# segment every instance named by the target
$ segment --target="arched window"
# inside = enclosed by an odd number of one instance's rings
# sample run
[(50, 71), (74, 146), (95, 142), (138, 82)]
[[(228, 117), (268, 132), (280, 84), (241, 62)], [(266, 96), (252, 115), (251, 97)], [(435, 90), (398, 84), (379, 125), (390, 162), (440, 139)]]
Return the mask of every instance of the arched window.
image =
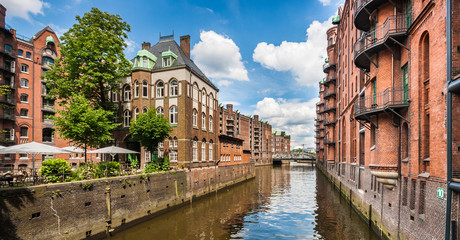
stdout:
[(209, 96), (209, 106), (212, 111), (214, 108), (214, 100), (212, 92)]
[(204, 106), (206, 106), (207, 98), (206, 90), (203, 88), (202, 91), (202, 99), (201, 99), (203, 107)]
[(177, 149), (178, 147), (178, 141), (177, 137), (174, 137), (173, 140), (173, 148)]
[(205, 157), (206, 153), (206, 143), (205, 139), (202, 140), (201, 153), (201, 161), (206, 161), (206, 155)]
[(430, 38), (428, 32), (424, 32), (421, 37), (420, 41), (419, 52), (419, 61), (421, 69), (420, 87), (421, 95), (421, 103), (420, 107), (421, 117), (421, 143), (422, 141), (421, 151), (420, 156), (421, 154), (420, 165), (422, 167), (419, 172), (426, 172), (428, 171), (427, 167), (430, 156), (430, 95), (429, 97), (430, 89)]
[(164, 95), (164, 83), (160, 81), (161, 82), (158, 82), (156, 86), (157, 86), (157, 96), (156, 96), (157, 98), (165, 96)]
[(21, 56), (22, 58), (23, 54), (23, 50), (22, 49), (18, 49), (18, 56)]
[(123, 92), (124, 94), (124, 99), (122, 99), (126, 102), (130, 101), (131, 99), (131, 94), (130, 87), (129, 85), (125, 85)]
[(197, 161), (197, 139), (195, 138), (193, 139), (192, 148), (192, 159), (193, 161)]
[(20, 96), (20, 101), (23, 102), (27, 103), (28, 101), (28, 95), (24, 93), (23, 92)]
[(173, 124), (177, 124), (178, 120), (178, 115), (177, 108), (176, 106), (172, 106), (169, 110), (170, 118), (170, 123)]
[(142, 96), (145, 98), (149, 97), (148, 96), (148, 83), (147, 81), (143, 81), (143, 89)]
[(118, 102), (118, 93), (114, 91), (112, 93), (112, 101), (114, 102)]
[(139, 97), (139, 84), (137, 80), (136, 79), (134, 86), (135, 84), (135, 96), (136, 98)]
[(193, 109), (192, 118), (192, 122), (194, 127), (197, 127), (197, 110), (195, 109)]
[(211, 139), (209, 142), (209, 161), (213, 161), (213, 142)]
[(30, 87), (29, 86), (29, 81), (27, 79), (21, 78), (21, 87), (26, 88)]
[(21, 63), (21, 72), (24, 73), (29, 73), (29, 66), (26, 64)]
[(26, 57), (27, 59), (31, 59), (31, 52), (26, 52)]
[(172, 80), (170, 83), (170, 96), (177, 96), (178, 94), (178, 89), (177, 80)]
[(198, 94), (199, 92), (198, 87), (196, 83), (193, 84), (193, 89), (192, 96), (194, 101), (197, 102), (198, 102)]
[(164, 109), (162, 107), (158, 107), (157, 110), (157, 114), (158, 114), (163, 116), (164, 114)]
[(54, 59), (53, 59), (49, 57), (44, 56), (43, 58), (42, 56), (42, 64), (45, 65), (53, 65), (54, 63)]
[(169, 149), (172, 149), (173, 147), (173, 142), (172, 137), (169, 137), (169, 142), (168, 140), (169, 144)]
[(124, 127), (128, 127), (130, 126), (131, 116), (131, 112), (128, 110), (127, 109), (124, 113)]
[(202, 129), (205, 130), (206, 128), (206, 114), (204, 113), (202, 113), (202, 121), (201, 119), (202, 123)]
[(138, 114), (139, 116), (139, 108), (137, 107), (136, 106), (134, 116), (134, 120), (137, 120)]
[(148, 111), (147, 107), (144, 107), (142, 111), (142, 113), (144, 113), (148, 112)]
[(209, 117), (209, 131), (212, 132), (213, 130), (213, 118), (211, 114)]

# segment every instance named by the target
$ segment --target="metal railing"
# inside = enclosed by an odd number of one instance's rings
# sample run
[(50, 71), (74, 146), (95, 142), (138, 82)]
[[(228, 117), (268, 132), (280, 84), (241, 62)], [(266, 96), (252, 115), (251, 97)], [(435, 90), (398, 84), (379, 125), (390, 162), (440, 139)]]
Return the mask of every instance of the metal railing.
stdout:
[(326, 62), (323, 66), (323, 72), (327, 73), (327, 72), (330, 68), (335, 67), (336, 64), (335, 63), (328, 62), (327, 64)]
[(358, 12), (359, 12), (370, 2), (374, 0), (356, 0), (354, 3), (354, 15), (356, 16)]
[(380, 93), (374, 95), (359, 99), (355, 102), (354, 107), (354, 116), (368, 112), (377, 111), (382, 110), (389, 106), (394, 105), (404, 105), (408, 104), (408, 91), (401, 88), (387, 88), (386, 90)]
[(335, 141), (333, 137), (325, 137), (323, 141), (324, 144), (330, 145), (335, 144)]
[(325, 98), (336, 94), (336, 92), (335, 88), (328, 88), (325, 92), (324, 96)]
[(325, 105), (322, 112), (334, 111), (336, 110), (336, 106), (335, 104), (327, 103), (329, 104), (325, 104)]
[(388, 17), (383, 24), (377, 27), (373, 30), (363, 34), (356, 42), (354, 45), (354, 56), (355, 58), (362, 53), (368, 49), (376, 45), (383, 44), (388, 38), (392, 34), (401, 33), (405, 33), (410, 25), (407, 16), (404, 14), (397, 15), (393, 15)]

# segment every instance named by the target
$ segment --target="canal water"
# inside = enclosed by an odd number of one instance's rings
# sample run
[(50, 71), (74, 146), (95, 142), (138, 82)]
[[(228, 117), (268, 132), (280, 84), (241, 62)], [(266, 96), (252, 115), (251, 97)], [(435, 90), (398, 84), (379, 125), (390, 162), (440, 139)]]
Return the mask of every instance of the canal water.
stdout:
[(256, 167), (256, 178), (228, 189), (219, 191), (185, 206), (164, 214), (114, 235), (110, 239), (130, 240), (155, 239), (182, 239), (186, 240), (203, 239), (332, 239), (367, 239), (379, 239), (340, 196), (327, 179), (320, 172), (310, 165), (306, 164), (291, 163), (291, 165)]

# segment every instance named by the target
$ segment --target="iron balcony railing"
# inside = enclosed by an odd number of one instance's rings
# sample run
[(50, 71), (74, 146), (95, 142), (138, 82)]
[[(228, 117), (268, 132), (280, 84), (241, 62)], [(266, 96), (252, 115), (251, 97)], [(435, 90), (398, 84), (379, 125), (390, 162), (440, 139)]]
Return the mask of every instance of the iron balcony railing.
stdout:
[(327, 126), (335, 124), (336, 120), (335, 122), (335, 119), (331, 118), (326, 118), (324, 122), (324, 126)]
[(336, 64), (334, 63), (328, 62), (324, 64), (323, 67), (323, 71), (324, 73), (328, 73), (330, 68), (335, 68)]
[(327, 103), (329, 104), (325, 104), (325, 105), (322, 112), (336, 111), (334, 110), (336, 110), (336, 106), (335, 104)]
[(367, 113), (383, 111), (388, 107), (395, 106), (404, 106), (409, 104), (408, 93), (407, 89), (399, 88), (387, 88), (386, 90), (380, 93), (374, 95), (359, 99), (355, 102), (354, 107), (354, 113), (355, 117), (359, 115), (362, 115)]
[(337, 77), (336, 78), (336, 73), (328, 73), (328, 77), (324, 79), (323, 84), (323, 85), (327, 85), (326, 86), (331, 83), (335, 81), (336, 81)]
[(325, 139), (324, 137), (323, 143), (327, 145), (335, 145), (335, 141), (333, 137), (326, 137)]
[(336, 94), (336, 92), (335, 88), (329, 88), (325, 91), (324, 96), (324, 98), (328, 98), (329, 97), (337, 95)]
[(395, 34), (401, 33), (405, 33), (410, 25), (408, 19), (404, 13), (399, 15), (393, 15), (388, 17), (383, 24), (379, 26), (373, 30), (363, 34), (356, 42), (354, 45), (354, 58), (356, 59), (358, 55), (360, 55), (367, 50), (374, 46), (382, 44), (387, 40), (390, 35)]

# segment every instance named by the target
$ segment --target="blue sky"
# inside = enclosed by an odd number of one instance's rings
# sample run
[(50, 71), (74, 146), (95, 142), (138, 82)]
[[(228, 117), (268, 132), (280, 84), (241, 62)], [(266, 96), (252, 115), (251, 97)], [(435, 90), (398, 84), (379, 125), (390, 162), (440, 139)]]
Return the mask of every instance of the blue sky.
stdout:
[(125, 52), (128, 58), (133, 57), (144, 41), (154, 44), (159, 41), (159, 34), (168, 35), (174, 31), (176, 41), (183, 35), (191, 35), (192, 59), (220, 89), (219, 98), (220, 103), (233, 103), (235, 108), (248, 115), (259, 114), (264, 120), (268, 120), (275, 129), (284, 130), (292, 135), (293, 147), (302, 145), (314, 146), (314, 128), (315, 106), (318, 94), (317, 82), (323, 78), (322, 67), (326, 53), (326, 30), (331, 26), (330, 19), (337, 11), (340, 0), (289, 0), (285, 1), (237, 0), (215, 1), (157, 0), (133, 0), (129, 1), (113, 0), (0, 0), (1, 4), (7, 8), (7, 24), (16, 29), (17, 33), (29, 37), (48, 25), (60, 35), (75, 23), (75, 15), (81, 15), (95, 7), (113, 14), (118, 14), (132, 26), (127, 41), (129, 45)]

